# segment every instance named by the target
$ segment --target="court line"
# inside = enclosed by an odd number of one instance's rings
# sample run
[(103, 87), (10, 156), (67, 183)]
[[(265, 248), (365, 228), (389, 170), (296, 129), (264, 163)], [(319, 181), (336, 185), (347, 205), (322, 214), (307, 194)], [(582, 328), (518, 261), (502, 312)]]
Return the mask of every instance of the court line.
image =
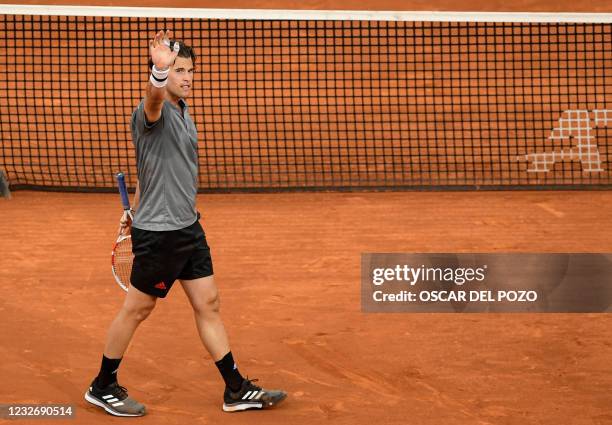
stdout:
[(188, 8), (132, 7), (42, 5), (27, 5), (1, 4), (0, 14), (10, 15), (96, 16), (182, 18), (269, 20), (360, 20), (393, 21), (462, 22), (555, 23), (612, 23), (612, 13), (564, 13), (542, 12), (489, 12), (395, 11), (324, 10), (240, 9)]

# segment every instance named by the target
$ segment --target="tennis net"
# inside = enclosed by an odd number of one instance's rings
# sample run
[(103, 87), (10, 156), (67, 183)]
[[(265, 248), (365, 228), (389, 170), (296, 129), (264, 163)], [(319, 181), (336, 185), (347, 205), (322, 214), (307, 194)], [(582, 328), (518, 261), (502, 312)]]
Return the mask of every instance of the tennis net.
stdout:
[[(0, 67), (3, 77), (0, 83), (0, 169), (5, 169), (12, 187), (73, 190), (115, 190), (114, 173), (124, 171), (132, 188), (137, 174), (129, 124), (132, 111), (143, 96), (148, 77), (148, 41), (158, 29), (171, 29), (174, 37), (194, 47), (198, 57), (190, 107), (199, 133), (200, 191), (263, 190), (316, 190), (440, 188), (495, 188), (611, 187), (612, 77), (612, 17), (602, 14), (583, 23), (571, 18), (554, 21), (547, 17), (492, 14), (489, 19), (458, 13), (443, 21), (436, 15), (380, 14), (262, 11), (224, 11), (224, 18), (205, 10), (110, 9), (49, 7), (20, 11), (4, 8), (0, 17)], [(90, 16), (73, 16), (95, 10)]]

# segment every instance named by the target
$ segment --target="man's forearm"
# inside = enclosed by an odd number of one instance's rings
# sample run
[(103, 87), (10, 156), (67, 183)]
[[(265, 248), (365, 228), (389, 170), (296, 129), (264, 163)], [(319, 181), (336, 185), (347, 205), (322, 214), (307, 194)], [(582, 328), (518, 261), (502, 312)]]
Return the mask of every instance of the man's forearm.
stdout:
[(149, 81), (146, 88), (146, 98), (153, 104), (160, 104), (164, 101), (166, 93), (166, 87), (156, 87)]

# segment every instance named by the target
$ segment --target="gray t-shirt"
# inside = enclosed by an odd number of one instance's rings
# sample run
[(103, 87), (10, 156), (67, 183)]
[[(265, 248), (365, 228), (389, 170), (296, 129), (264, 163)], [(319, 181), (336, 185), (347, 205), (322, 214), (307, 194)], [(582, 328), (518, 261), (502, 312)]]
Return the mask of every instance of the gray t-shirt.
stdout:
[(151, 125), (146, 123), (144, 109), (144, 100), (139, 104), (132, 115), (131, 125), (133, 141), (136, 151), (140, 196), (139, 203), (133, 222), (134, 227), (144, 230), (159, 231), (178, 230), (192, 225), (197, 219), (195, 204), (198, 180), (197, 130), (188, 112), (187, 104), (180, 100), (183, 110), (183, 114), (168, 101), (164, 101), (160, 119)]

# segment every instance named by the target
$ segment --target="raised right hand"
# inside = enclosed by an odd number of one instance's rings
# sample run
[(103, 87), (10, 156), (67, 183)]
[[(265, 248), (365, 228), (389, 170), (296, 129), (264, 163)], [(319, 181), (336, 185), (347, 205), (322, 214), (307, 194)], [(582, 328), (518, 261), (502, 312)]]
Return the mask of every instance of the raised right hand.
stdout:
[(174, 43), (174, 48), (172, 51), (169, 46), (170, 38), (170, 31), (164, 31), (162, 30), (157, 33), (149, 43), (151, 59), (153, 63), (158, 70), (162, 71), (172, 66), (178, 54), (178, 43)]

